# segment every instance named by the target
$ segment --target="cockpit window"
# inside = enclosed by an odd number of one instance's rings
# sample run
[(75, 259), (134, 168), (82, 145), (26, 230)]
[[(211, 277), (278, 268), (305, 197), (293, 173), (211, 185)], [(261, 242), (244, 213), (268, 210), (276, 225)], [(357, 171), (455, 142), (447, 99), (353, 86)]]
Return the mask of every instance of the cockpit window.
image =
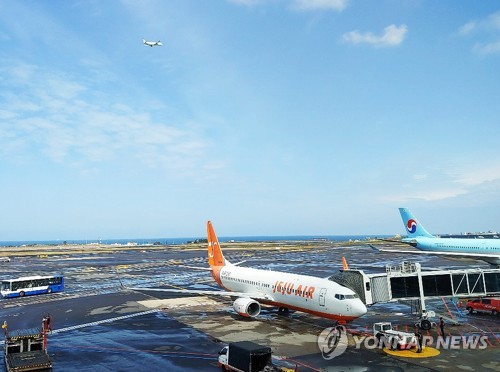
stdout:
[(355, 299), (360, 297), (356, 294), (345, 294), (347, 295), (341, 294), (335, 294), (335, 298), (339, 300), (351, 299)]
[(351, 294), (349, 295), (344, 295), (346, 299), (355, 299), (360, 297), (356, 294)]

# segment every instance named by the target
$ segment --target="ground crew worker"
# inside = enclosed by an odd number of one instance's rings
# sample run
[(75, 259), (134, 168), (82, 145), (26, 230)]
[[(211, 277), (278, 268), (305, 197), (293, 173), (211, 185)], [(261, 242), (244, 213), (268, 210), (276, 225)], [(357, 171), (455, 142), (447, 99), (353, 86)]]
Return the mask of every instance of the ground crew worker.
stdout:
[(416, 330), (415, 334), (417, 342), (417, 353), (421, 353), (422, 351), (423, 336), (422, 333), (419, 332), (417, 328), (417, 332)]

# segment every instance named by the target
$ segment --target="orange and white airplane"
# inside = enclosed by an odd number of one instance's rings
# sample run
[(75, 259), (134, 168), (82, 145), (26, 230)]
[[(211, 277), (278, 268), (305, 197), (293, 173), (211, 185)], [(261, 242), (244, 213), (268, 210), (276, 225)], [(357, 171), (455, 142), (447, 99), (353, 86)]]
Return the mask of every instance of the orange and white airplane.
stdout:
[(215, 280), (226, 291), (184, 290), (145, 288), (130, 288), (134, 290), (145, 290), (227, 296), (236, 297), (232, 307), (239, 314), (246, 317), (257, 317), (261, 310), (261, 303), (278, 307), (282, 309), (291, 309), (331, 319), (343, 323), (354, 320), (367, 312), (366, 307), (354, 291), (329, 279), (303, 275), (244, 267), (232, 264), (224, 257), (211, 222), (207, 221), (208, 247), (208, 258), (211, 274)]

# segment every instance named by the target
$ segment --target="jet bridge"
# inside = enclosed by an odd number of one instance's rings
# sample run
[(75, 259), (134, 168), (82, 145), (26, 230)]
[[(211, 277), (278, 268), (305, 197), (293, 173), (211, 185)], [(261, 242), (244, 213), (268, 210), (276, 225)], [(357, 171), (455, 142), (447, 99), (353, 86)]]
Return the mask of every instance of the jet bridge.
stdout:
[(430, 299), (446, 297), (478, 297), (500, 295), (500, 269), (468, 269), (452, 270), (422, 271), (419, 263), (404, 261), (400, 266), (387, 265), (385, 273), (367, 274), (362, 270), (350, 269), (342, 270), (337, 274), (333, 275), (330, 279), (348, 287), (355, 291), (366, 305), (381, 303), (397, 300), (406, 300), (421, 299), (422, 310), (425, 314), (425, 299)]

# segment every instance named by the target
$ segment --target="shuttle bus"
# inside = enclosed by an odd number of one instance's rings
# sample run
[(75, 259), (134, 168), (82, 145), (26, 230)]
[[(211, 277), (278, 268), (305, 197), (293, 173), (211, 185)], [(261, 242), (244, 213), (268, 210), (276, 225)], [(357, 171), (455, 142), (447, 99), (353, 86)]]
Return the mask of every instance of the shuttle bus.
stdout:
[(57, 292), (60, 292), (64, 290), (64, 279), (62, 275), (54, 275), (50, 276), (42, 276), (20, 277), (22, 278), (4, 280), (1, 282), (0, 293), (3, 298), (22, 297), (29, 295), (41, 294)]

